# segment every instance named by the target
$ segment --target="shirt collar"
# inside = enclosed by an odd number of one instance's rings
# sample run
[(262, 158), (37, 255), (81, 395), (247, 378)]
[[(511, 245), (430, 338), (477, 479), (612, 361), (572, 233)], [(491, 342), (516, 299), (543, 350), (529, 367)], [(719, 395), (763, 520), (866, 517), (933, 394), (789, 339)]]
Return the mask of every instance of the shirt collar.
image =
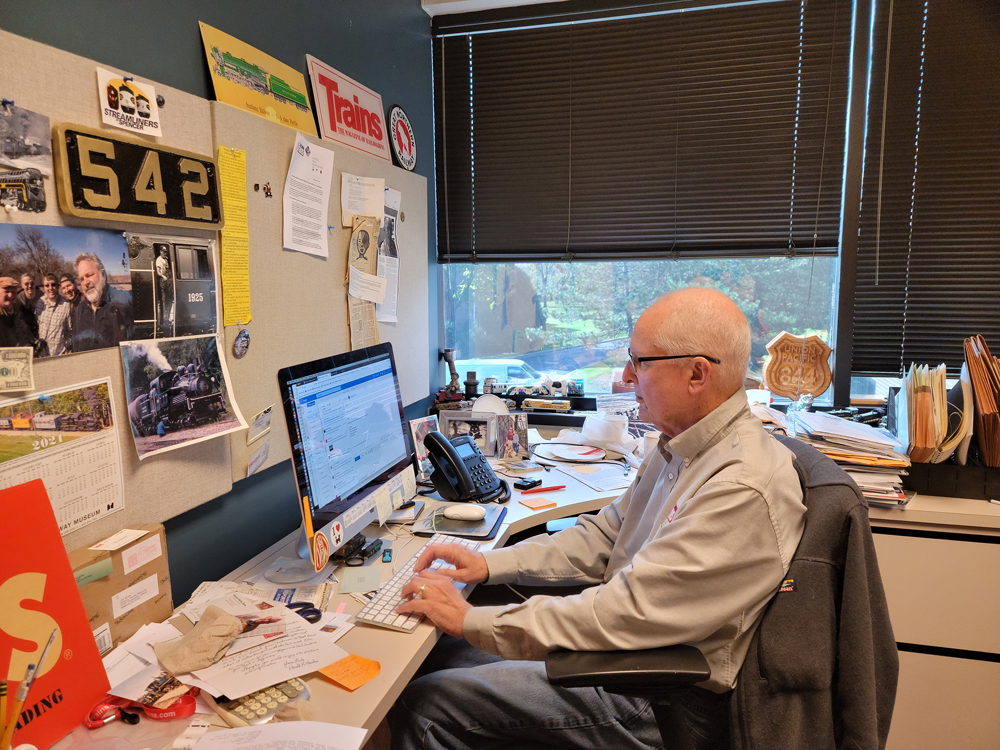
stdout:
[(694, 458), (719, 439), (721, 435), (742, 413), (749, 408), (745, 391), (741, 388), (713, 411), (685, 431), (666, 442), (662, 437), (660, 443), (661, 453), (665, 449), (675, 456), (682, 458), (686, 466)]

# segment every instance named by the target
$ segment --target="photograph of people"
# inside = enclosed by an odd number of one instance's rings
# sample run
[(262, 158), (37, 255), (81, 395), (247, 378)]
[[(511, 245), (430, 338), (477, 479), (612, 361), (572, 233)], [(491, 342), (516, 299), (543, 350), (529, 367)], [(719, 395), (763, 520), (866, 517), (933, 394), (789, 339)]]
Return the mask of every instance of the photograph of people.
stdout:
[(74, 260), (78, 281), (84, 300), (72, 312), (72, 349), (74, 353), (117, 346), (121, 342), (131, 339), (133, 326), (131, 293), (116, 288), (109, 283), (107, 271), (100, 258), (91, 253), (79, 253)]
[(0, 277), (4, 277), (14, 290), (13, 307), (32, 333), (28, 342), (23, 335), (15, 337), (25, 345), (34, 346), (34, 357), (59, 356), (113, 346), (132, 335), (134, 324), (132, 313), (132, 283), (125, 239), (120, 231), (57, 226), (5, 224), (0, 226)]

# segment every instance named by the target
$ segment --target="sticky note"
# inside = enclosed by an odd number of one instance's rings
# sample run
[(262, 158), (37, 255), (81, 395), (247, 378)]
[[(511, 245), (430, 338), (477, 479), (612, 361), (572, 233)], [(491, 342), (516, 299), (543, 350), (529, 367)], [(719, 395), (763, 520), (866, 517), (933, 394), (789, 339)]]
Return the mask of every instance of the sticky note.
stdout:
[(570, 471), (580, 474), (589, 474), (600, 470), (601, 467), (589, 465), (581, 465), (570, 467)]
[(530, 497), (519, 499), (520, 503), (532, 510), (538, 510), (552, 507), (556, 507), (557, 503), (545, 497)]
[(344, 689), (352, 692), (372, 679), (380, 673), (380, 663), (355, 654), (352, 654), (332, 664), (318, 670), (320, 674)]

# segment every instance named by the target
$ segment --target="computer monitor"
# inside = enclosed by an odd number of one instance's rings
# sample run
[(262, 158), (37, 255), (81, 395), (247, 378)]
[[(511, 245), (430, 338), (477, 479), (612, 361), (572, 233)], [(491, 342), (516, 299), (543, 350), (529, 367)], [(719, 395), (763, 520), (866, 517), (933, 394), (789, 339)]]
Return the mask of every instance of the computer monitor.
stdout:
[[(325, 534), (332, 554), (377, 518), (374, 491), (413, 464), (413, 451), (404, 415), (391, 344), (385, 343), (285, 368), (277, 373), (292, 452), (292, 458), (304, 527)], [(302, 533), (298, 549), (300, 557), (311, 560), (313, 552)]]

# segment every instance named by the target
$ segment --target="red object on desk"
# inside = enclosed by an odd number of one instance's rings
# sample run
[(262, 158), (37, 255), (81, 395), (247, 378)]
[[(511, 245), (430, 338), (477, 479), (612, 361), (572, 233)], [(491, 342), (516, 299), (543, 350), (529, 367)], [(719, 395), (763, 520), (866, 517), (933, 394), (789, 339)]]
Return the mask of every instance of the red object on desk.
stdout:
[[(110, 687), (67, 555), (56, 519), (43, 483), (40, 479), (0, 491), (0, 516), (3, 520), (3, 545), (0, 549), (0, 587), (6, 596), (0, 597), (0, 674), (20, 679), (29, 663), (35, 663), (55, 627), (58, 633), (44, 663), (39, 665), (26, 701), (18, 714), (7, 719), (19, 725), (14, 734), (13, 745), (29, 743), (39, 747), (49, 747), (72, 730)], [(12, 706), (16, 688), (13, 680), (8, 687), (8, 706)]]
[(521, 491), (521, 495), (526, 494), (539, 493), (548, 491), (552, 491), (565, 489), (565, 485), (557, 485), (559, 486), (539, 487), (533, 488)]

